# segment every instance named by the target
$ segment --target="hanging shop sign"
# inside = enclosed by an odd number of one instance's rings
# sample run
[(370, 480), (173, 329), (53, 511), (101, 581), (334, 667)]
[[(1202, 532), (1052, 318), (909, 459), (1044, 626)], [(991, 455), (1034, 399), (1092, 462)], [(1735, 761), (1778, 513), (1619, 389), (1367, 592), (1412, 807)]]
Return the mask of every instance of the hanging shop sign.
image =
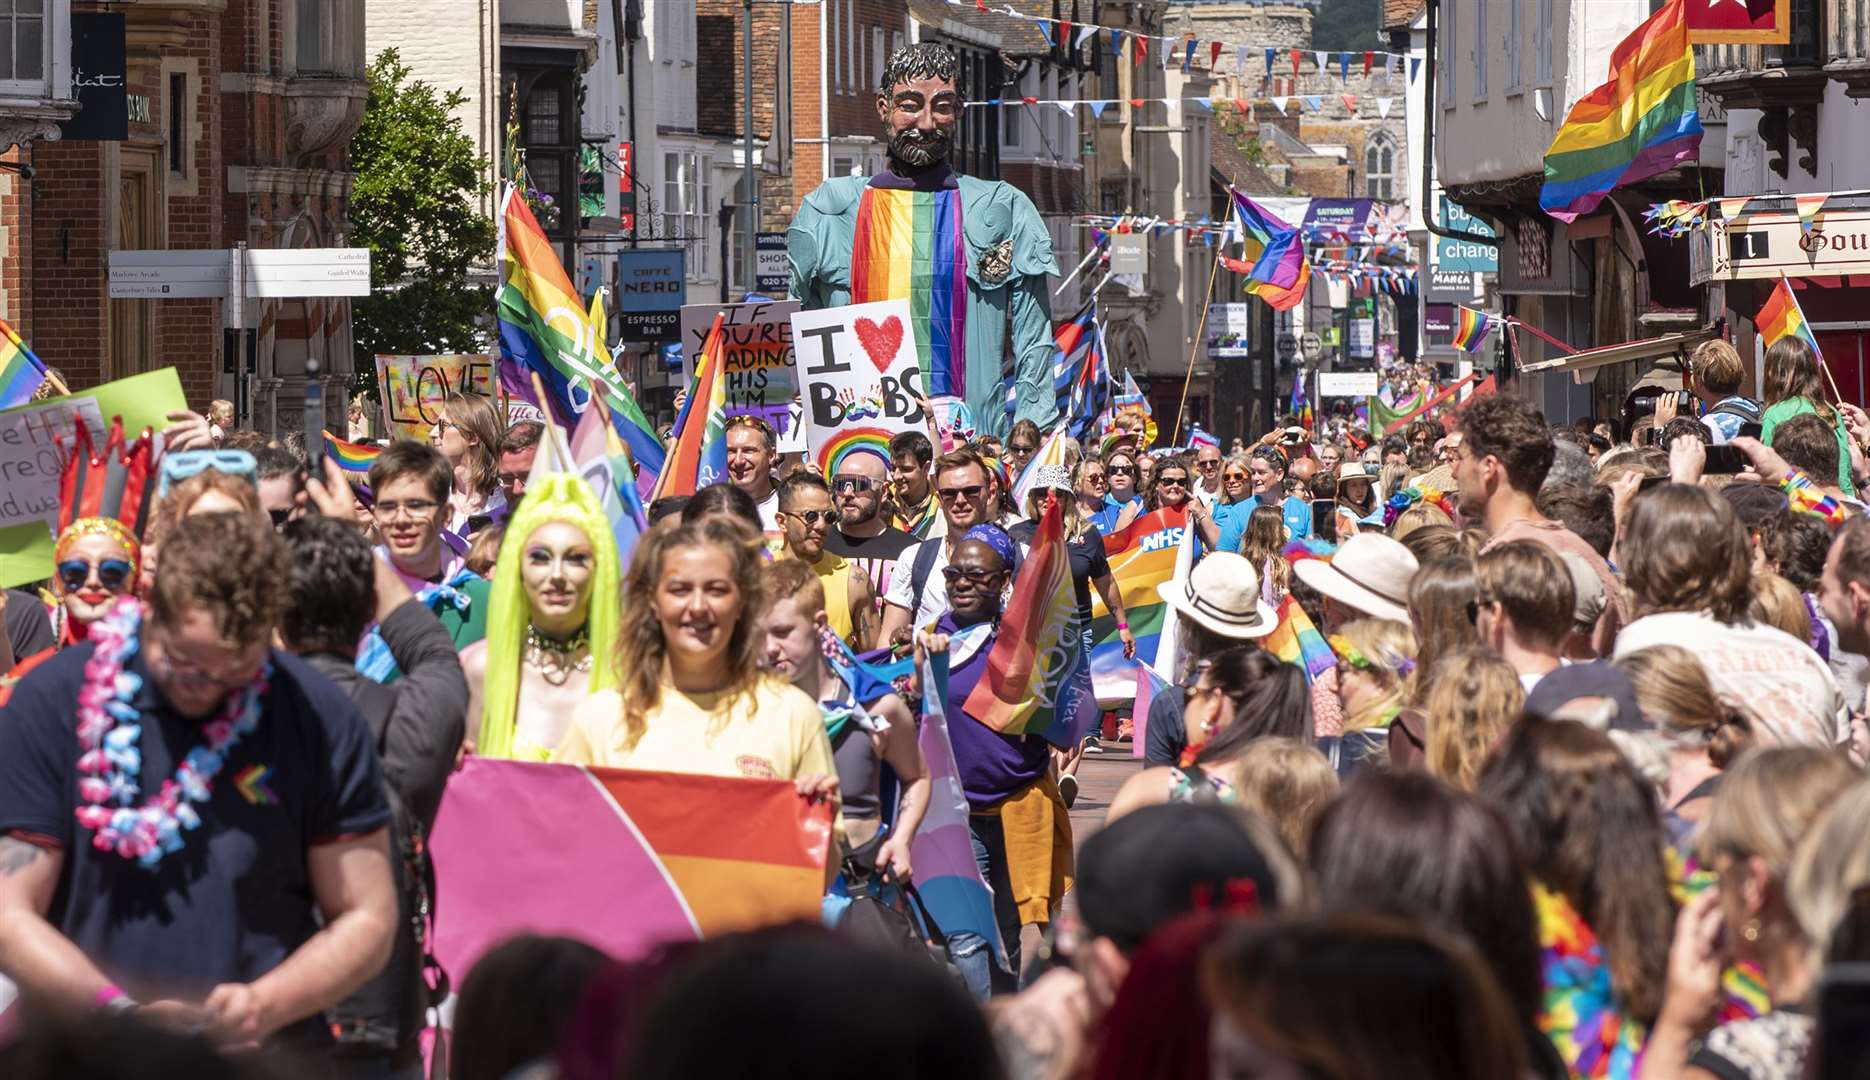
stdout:
[(1751, 212), (1729, 220), (1710, 214), (1703, 226), (1690, 234), (1690, 284), (1701, 285), (1714, 281), (1830, 276), (1870, 273), (1870, 209), (1820, 210), (1803, 224), (1796, 210), (1789, 207), (1783, 211)]

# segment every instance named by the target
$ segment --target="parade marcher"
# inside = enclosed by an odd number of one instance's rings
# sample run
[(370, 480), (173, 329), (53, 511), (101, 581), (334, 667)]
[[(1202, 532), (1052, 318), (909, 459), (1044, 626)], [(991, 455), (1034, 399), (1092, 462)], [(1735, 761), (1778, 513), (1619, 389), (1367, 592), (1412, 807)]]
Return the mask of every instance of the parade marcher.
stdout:
[(728, 419), (725, 439), (726, 445), (727, 480), (748, 495), (758, 507), (762, 531), (775, 534), (780, 531), (777, 519), (778, 500), (774, 470), (778, 461), (776, 433), (766, 421), (752, 414), (741, 414)]
[(935, 497), (939, 500), (944, 526), (939, 534), (903, 552), (892, 572), (879, 640), (880, 645), (897, 646), (909, 643), (911, 630), (925, 628), (947, 609), (947, 593), (940, 585), (954, 547), (969, 528), (992, 520), (989, 482), (985, 463), (974, 451), (963, 449), (944, 455), (935, 469)]
[(509, 425), (501, 438), (496, 479), (505, 506), (509, 514), (524, 494), (545, 426), (538, 421), (521, 421)]
[(1490, 395), (1470, 402), (1460, 414), (1459, 428), (1462, 438), (1454, 471), (1458, 490), (1458, 508), (1467, 523), (1483, 525), (1489, 533), (1489, 547), (1521, 539), (1536, 541), (1559, 555), (1576, 555), (1586, 560), (1603, 583), (1608, 602), (1593, 642), (1598, 655), (1609, 655), (1619, 630), (1628, 621), (1621, 588), (1604, 558), (1575, 533), (1540, 513), (1535, 502), (1554, 455), (1551, 436), (1541, 417), (1527, 403), (1506, 395)]
[(1036, 423), (1026, 418), (1014, 424), (1009, 434), (1005, 449), (1005, 461), (1011, 474), (1016, 480), (1025, 469), (1043, 441), (1043, 437)]
[(486, 757), (536, 761), (549, 758), (570, 725), (573, 710), (590, 695), (615, 684), (611, 662), (619, 627), (618, 597), (622, 573), (612, 532), (602, 507), (583, 479), (565, 472), (537, 476), (508, 525), (490, 591), (485, 638), (462, 649), (461, 659), (473, 697), (469, 709), (469, 738), (475, 753)]
[(634, 554), (624, 588), (617, 650), (596, 660), (612, 666), (610, 687), (589, 694), (575, 708), (570, 726), (551, 759), (563, 763), (794, 781), (802, 797), (837, 803), (838, 787), (834, 758), (817, 703), (796, 688), (762, 670), (759, 660), (765, 645), (758, 618), (762, 597), (760, 544), (741, 527), (724, 522), (704, 521), (658, 528), (645, 537)]
[(836, 517), (829, 486), (820, 476), (802, 470), (784, 480), (778, 487), (778, 515), (783, 537), (783, 556), (802, 561), (816, 573), (825, 595), (825, 610), (832, 633), (858, 651), (867, 651), (876, 645), (878, 613), (869, 578), (858, 564), (828, 551), (826, 539), (834, 529)]
[[(415, 598), (351, 523), (335, 518), (315, 515), (290, 523), (284, 530), (291, 566), (290, 597), (279, 632), (285, 647), (343, 689), (363, 714), (380, 761), (392, 815), (390, 843), (399, 907), (391, 962), (364, 987), (329, 1012), (342, 1073), (349, 1077), (393, 1076), (419, 1069), (428, 990), (422, 979), (423, 942), (415, 930), (427, 899), (426, 841), (464, 737), (469, 690), (449, 634), (431, 612)], [(357, 645), (373, 616), (403, 676), (388, 688), (365, 678), (354, 668)]]
[(445, 526), (449, 531), (465, 539), (492, 518), (501, 506), (497, 481), (502, 425), (498, 408), (489, 396), (474, 393), (452, 394), (442, 406), (442, 415), (431, 428), (429, 444), (440, 452), (452, 468), (448, 500), (449, 512)]
[(1089, 522), (1105, 508), (1108, 491), (1108, 480), (1105, 463), (1099, 457), (1082, 458), (1074, 471), (1074, 493), (1080, 514)]
[[(1482, 766), (1509, 726), (1519, 718), (1527, 695), (1520, 674), (1496, 652), (1470, 645), (1442, 655), (1433, 666), (1418, 665), (1419, 712), (1424, 730), (1421, 762), (1428, 772), (1452, 786), (1469, 792), (1475, 789)], [(1391, 733), (1392, 769), (1403, 766), (1393, 757), (1397, 741), (1394, 730), (1401, 722), (1401, 713)]]
[(1053, 341), (1048, 276), (1059, 273), (1048, 232), (1029, 197), (1012, 184), (957, 174), (949, 163), (963, 104), (957, 85), (962, 69), (954, 51), (942, 43), (920, 42), (893, 49), (878, 76), (874, 108), (884, 128), (887, 167), (877, 175), (830, 178), (804, 199), (786, 234), (791, 277), (789, 295), (809, 310), (901, 298), (909, 300), (929, 396), (961, 396), (987, 434), (1000, 434), (1021, 418), (1049, 431), (1058, 417), (1052, 378)]
[(1102, 534), (1109, 535), (1118, 532), (1144, 510), (1140, 485), (1140, 468), (1137, 455), (1128, 449), (1119, 448), (1106, 455), (1104, 460), (1105, 474), (1109, 487), (1104, 506), (1092, 516), (1091, 522)]
[(366, 722), (342, 691), (297, 657), (268, 648), (284, 607), (289, 570), (284, 542), (267, 524), (247, 515), (203, 514), (180, 521), (170, 538), (148, 607), (127, 598), (91, 629), (88, 642), (69, 648), (21, 682), (0, 718), (0, 965), (30, 997), (75, 1009), (100, 1007), (203, 1033), (229, 1047), (274, 1042), (316, 1052), (332, 1038), (319, 1016), (382, 969), (390, 953), (396, 910), (386, 835), (390, 814)]
[(915, 431), (898, 433), (890, 441), (890, 487), (889, 492), (890, 524), (919, 540), (940, 536), (944, 523), (940, 514), (931, 470), (935, 459), (933, 445), (925, 434)]
[(1328, 638), (1337, 658), (1336, 693), (1342, 709), (1341, 733), (1320, 740), (1320, 745), (1342, 778), (1378, 763), (1389, 740), (1389, 728), (1406, 703), (1406, 678), (1415, 665), (1414, 639), (1406, 623), (1388, 619), (1359, 619), (1341, 626)]
[(1198, 561), (1185, 582), (1160, 582), (1156, 590), (1174, 617), (1180, 619), (1180, 642), (1186, 670), (1173, 673), (1178, 681), (1153, 699), (1144, 720), (1145, 763), (1151, 766), (1176, 766), (1192, 741), (1184, 715), (1183, 675), (1193, 671), (1201, 660), (1239, 644), (1264, 638), (1278, 628), (1277, 612), (1263, 600), (1258, 573), (1246, 558), (1230, 552), (1215, 552)]
[(1250, 453), (1248, 463), (1250, 494), (1239, 502), (1230, 505), (1226, 518), (1217, 518), (1219, 534), (1215, 542), (1216, 550), (1237, 551), (1251, 511), (1258, 506), (1279, 506), (1289, 540), (1310, 537), (1312, 531), (1311, 508), (1306, 500), (1287, 494), (1284, 487), (1288, 467), (1284, 456), (1276, 449), (1261, 446)]
[(916, 542), (914, 535), (888, 524), (885, 509), (889, 471), (887, 463), (874, 453), (854, 452), (843, 456), (829, 480), (837, 511), (834, 527), (825, 535), (825, 551), (852, 561), (866, 574), (880, 614), (882, 597), (886, 594), (896, 558)]
[(1644, 718), (1657, 729), (1669, 759), (1669, 774), (1661, 792), (1666, 822), (1679, 841), (1706, 815), (1726, 767), (1753, 745), (1751, 723), (1737, 706), (1718, 697), (1697, 655), (1681, 645), (1657, 645), (1623, 654), (1615, 663), (1630, 679)]
[(1774, 445), (1778, 426), (1797, 416), (1814, 414), (1833, 434), (1837, 444), (1839, 461), (1836, 484), (1846, 497), (1855, 499), (1857, 495), (1851, 474), (1851, 440), (1843, 415), (1826, 401), (1821, 363), (1809, 345), (1795, 333), (1781, 338), (1766, 349), (1764, 360), (1764, 398), (1766, 407), (1761, 417), (1760, 441), (1770, 447)]
[[(838, 650), (835, 662), (823, 635), (829, 630), (821, 579), (799, 560), (780, 560), (765, 567), (762, 575), (767, 607), (761, 619), (765, 667), (818, 702), (836, 766), (848, 851), (860, 851), (882, 836), (869, 862), (907, 882), (912, 876), (910, 845), (928, 807), (930, 784), (919, 747), (916, 719), (898, 694), (890, 693), (869, 701), (860, 701), (840, 671), (849, 670), (848, 653)], [(897, 807), (882, 806), (882, 773), (887, 764), (901, 788)]]
[(1222, 456), (1218, 444), (1208, 443), (1202, 445), (1196, 450), (1194, 464), (1199, 479), (1192, 494), (1210, 511), (1222, 497)]

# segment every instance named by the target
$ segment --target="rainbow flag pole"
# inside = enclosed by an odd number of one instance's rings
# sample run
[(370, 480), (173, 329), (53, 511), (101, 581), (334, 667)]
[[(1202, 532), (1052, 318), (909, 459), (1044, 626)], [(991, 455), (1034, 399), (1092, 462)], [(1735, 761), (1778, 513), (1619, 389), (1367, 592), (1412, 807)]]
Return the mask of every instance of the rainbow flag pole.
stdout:
[(62, 394), (68, 391), (48, 371), (44, 363), (36, 356), (10, 324), (0, 319), (0, 408), (9, 408), (27, 403), (42, 384), (51, 379)]
[(1481, 343), (1497, 324), (1498, 320), (1487, 313), (1463, 306), (1457, 305), (1457, 319), (1451, 344), (1460, 350), (1471, 353), (1477, 351)]

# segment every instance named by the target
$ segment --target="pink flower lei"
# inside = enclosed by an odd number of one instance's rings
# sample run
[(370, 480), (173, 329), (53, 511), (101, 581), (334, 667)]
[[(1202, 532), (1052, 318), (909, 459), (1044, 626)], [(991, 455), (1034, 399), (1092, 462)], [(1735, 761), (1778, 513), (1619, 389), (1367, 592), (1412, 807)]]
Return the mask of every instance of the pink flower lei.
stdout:
[(260, 699), (268, 688), (272, 667), (269, 660), (255, 682), (229, 700), (217, 716), (202, 726), (207, 743), (190, 751), (154, 796), (140, 806), (132, 806), (139, 794), (141, 712), (132, 702), (142, 687), (142, 678), (125, 668), (138, 649), (143, 607), (134, 598), (125, 597), (90, 628), (89, 638), (96, 648), (85, 666), (85, 681), (78, 694), (79, 792), (83, 804), (74, 811), (80, 826), (94, 830), (93, 846), (154, 869), (164, 856), (183, 848), (183, 832), (198, 827), (201, 819), (191, 804), (206, 802), (229, 749), (258, 724)]

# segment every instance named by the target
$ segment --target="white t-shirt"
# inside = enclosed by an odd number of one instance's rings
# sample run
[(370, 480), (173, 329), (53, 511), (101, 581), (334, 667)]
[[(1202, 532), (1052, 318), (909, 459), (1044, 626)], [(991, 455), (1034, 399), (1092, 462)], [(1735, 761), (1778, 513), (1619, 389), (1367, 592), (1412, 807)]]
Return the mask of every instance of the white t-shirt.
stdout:
[(1616, 638), (1613, 660), (1654, 645), (1673, 644), (1688, 648), (1701, 660), (1716, 691), (1747, 712), (1763, 744), (1835, 746), (1849, 738), (1848, 714), (1840, 688), (1829, 667), (1809, 645), (1775, 628), (1758, 623), (1727, 625), (1702, 612), (1671, 612), (1645, 616), (1625, 626)]
[(1200, 482), (1196, 482), (1193, 491), (1194, 498), (1210, 511), (1223, 496), (1222, 492), (1209, 493)]
[(778, 503), (776, 487), (767, 498), (758, 503), (758, 509), (763, 531), (770, 534), (783, 532), (777, 520)]

